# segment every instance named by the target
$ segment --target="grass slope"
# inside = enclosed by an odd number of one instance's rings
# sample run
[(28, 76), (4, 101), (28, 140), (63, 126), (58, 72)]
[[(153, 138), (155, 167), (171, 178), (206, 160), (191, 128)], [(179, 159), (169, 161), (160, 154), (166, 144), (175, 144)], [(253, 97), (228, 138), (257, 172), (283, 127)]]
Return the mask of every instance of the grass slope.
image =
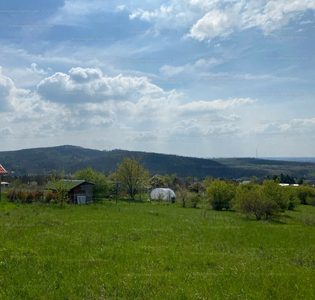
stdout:
[(286, 216), (276, 222), (256, 221), (244, 218), (233, 212), (221, 212), (209, 211), (205, 220), (201, 209), (182, 209), (175, 205), (110, 203), (92, 206), (68, 206), (64, 209), (31, 205), (24, 206), (3, 202), (0, 205), (0, 299), (259, 299), (314, 299), (315, 289), (315, 227), (303, 225), (301, 221), (302, 216), (315, 216), (315, 207), (300, 206), (297, 212), (288, 212)]

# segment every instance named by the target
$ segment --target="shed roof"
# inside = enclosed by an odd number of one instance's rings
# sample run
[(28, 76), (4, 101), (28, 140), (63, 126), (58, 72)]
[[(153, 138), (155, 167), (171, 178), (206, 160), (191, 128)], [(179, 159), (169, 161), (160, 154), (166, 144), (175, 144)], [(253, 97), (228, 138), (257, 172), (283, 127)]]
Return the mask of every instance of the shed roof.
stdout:
[[(73, 181), (68, 181), (70, 182), (69, 186), (67, 190), (69, 191), (78, 186), (84, 183), (90, 184), (93, 185), (95, 184), (84, 180), (71, 180)], [(55, 189), (54, 185), (50, 185), (49, 188), (50, 189), (54, 190)], [(64, 180), (62, 181), (66, 182), (69, 180)]]
[(3, 175), (8, 174), (6, 170), (5, 170), (1, 164), (0, 165), (0, 175)]

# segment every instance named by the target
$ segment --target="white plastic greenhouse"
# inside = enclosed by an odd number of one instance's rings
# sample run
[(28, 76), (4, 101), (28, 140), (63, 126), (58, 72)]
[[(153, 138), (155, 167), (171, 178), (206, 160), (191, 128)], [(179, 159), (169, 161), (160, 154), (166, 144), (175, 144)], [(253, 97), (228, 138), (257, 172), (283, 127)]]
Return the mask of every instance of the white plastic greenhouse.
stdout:
[(176, 196), (173, 190), (172, 190), (168, 188), (156, 188), (152, 190), (150, 194), (151, 199), (158, 200), (163, 200), (165, 201), (174, 203), (175, 201)]

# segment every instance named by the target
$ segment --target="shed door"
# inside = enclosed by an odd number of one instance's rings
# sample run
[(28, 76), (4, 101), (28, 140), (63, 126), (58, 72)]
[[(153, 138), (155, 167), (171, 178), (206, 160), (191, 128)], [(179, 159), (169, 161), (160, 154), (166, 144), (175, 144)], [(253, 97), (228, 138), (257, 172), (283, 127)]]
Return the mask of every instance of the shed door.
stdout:
[(86, 204), (86, 196), (77, 196), (77, 200), (78, 204)]

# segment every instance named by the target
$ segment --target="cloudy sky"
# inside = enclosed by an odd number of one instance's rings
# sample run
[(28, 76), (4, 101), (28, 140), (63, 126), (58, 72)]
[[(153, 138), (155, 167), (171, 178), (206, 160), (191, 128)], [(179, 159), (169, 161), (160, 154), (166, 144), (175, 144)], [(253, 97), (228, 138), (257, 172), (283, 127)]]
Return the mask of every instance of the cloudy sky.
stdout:
[(315, 94), (314, 75), (315, 1), (311, 0), (179, 0), (162, 1), (78, 0), (30, 1), (12, 0), (1, 2), (0, 8), (0, 151), (68, 144), (103, 150), (120, 149), (147, 151), (199, 157), (234, 157), (255, 156), (257, 148), (260, 156), (315, 156)]

